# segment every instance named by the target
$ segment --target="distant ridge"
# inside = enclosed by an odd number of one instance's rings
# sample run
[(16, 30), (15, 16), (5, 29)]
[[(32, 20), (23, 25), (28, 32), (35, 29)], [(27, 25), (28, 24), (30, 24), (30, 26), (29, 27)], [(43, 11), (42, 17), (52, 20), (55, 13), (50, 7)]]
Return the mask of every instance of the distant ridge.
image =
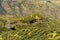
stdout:
[[(60, 1), (58, 0), (57, 1), (55, 0), (50, 1), (52, 0), (0, 0), (0, 14), (8, 15), (6, 14), (11, 15), (24, 16), (28, 15), (32, 13), (40, 13), (44, 15), (54, 17), (58, 19), (60, 18), (59, 13), (60, 15), (60, 10), (59, 12), (60, 8), (59, 4), (60, 6)], [(50, 2), (50, 3), (49, 4), (49, 2)]]

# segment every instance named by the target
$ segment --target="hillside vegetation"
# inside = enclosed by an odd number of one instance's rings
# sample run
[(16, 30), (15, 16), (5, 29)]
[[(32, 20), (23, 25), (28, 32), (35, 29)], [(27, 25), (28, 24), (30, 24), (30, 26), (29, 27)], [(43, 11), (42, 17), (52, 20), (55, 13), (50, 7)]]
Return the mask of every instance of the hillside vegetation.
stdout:
[(60, 40), (60, 1), (58, 0), (0, 0), (0, 40)]
[(5, 15), (7, 16), (0, 15), (0, 40), (59, 40), (60, 38), (60, 21), (54, 18), (50, 18), (47, 16), (41, 16), (43, 15), (36, 13), (38, 14), (32, 14), (28, 16), (22, 17), (21, 18), (19, 17), (14, 16), (10, 15)]

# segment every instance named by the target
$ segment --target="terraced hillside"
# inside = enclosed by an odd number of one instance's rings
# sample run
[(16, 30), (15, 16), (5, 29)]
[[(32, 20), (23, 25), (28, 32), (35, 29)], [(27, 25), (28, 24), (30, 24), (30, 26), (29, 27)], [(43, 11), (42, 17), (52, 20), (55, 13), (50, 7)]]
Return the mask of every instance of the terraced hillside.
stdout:
[(22, 18), (10, 15), (3, 16), (2, 14), (0, 17), (0, 40), (60, 40), (60, 21), (54, 18), (50, 18), (46, 16), (43, 16), (39, 14), (34, 14), (24, 17), (22, 17)]

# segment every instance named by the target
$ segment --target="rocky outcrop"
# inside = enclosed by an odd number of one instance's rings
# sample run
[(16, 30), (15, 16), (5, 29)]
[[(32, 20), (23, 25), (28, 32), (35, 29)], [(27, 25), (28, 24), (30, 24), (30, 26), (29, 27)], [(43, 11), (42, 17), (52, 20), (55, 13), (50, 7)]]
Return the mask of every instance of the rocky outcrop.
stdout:
[(6, 11), (2, 5), (3, 0), (0, 0), (0, 14), (6, 14)]

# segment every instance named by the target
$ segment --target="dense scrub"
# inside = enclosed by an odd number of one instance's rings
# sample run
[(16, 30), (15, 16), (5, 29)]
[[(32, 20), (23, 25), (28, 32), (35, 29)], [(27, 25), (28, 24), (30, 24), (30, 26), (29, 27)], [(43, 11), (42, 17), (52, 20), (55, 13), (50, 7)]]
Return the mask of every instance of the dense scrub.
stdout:
[(52, 18), (46, 17), (48, 16), (43, 16), (39, 14), (34, 14), (27, 16), (23, 17), (19, 18), (21, 17), (18, 17), (10, 15), (5, 15), (7, 16), (0, 15), (0, 40), (59, 40), (60, 38), (60, 24), (59, 20)]

